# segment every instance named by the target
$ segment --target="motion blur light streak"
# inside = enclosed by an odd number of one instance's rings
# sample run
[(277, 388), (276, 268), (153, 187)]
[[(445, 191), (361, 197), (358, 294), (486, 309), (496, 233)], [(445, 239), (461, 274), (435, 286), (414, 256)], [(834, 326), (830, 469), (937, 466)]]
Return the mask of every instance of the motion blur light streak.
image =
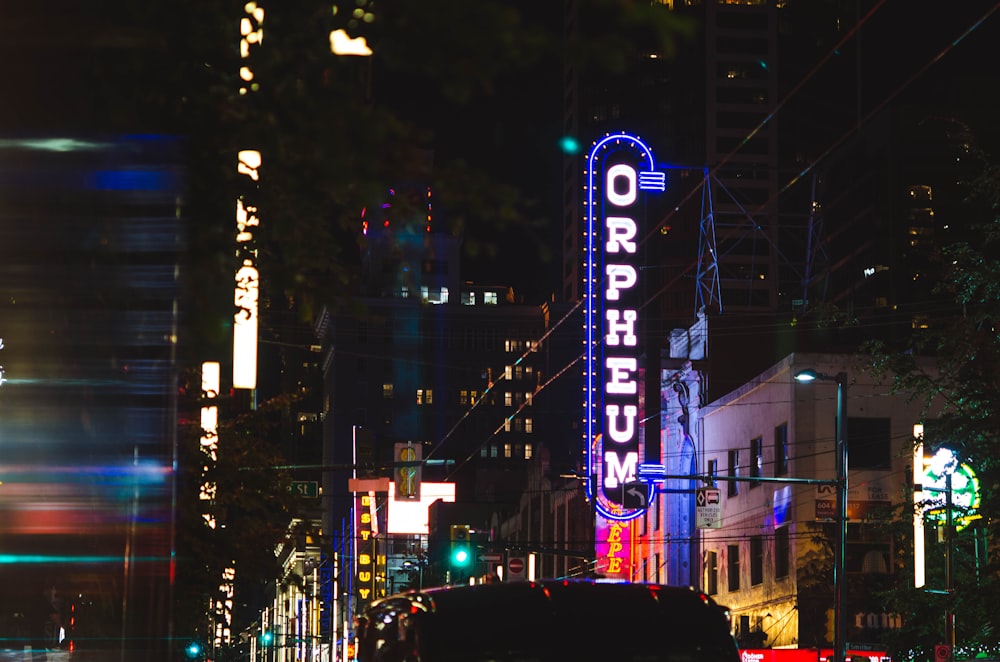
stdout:
[(0, 639), (17, 638), (10, 615), (21, 612), (46, 589), (55, 588), (62, 596), (88, 596), (73, 618), (80, 647), (102, 649), (118, 659), (160, 660), (171, 649), (170, 562), (173, 552), (174, 459), (177, 442), (176, 347), (180, 317), (182, 252), (186, 245), (184, 142), (168, 135), (92, 136), (39, 135), (0, 138), (0, 333), (4, 337), (3, 364), (8, 380), (0, 395)]
[[(113, 563), (117, 564), (121, 562), (121, 555), (96, 556), (80, 555), (37, 555), (27, 554), (23, 555), (7, 554), (0, 554), (0, 565), (12, 565), (29, 564), (33, 565), (44, 564), (79, 563)], [(164, 557), (140, 557), (132, 560), (142, 562), (162, 562), (168, 559)]]

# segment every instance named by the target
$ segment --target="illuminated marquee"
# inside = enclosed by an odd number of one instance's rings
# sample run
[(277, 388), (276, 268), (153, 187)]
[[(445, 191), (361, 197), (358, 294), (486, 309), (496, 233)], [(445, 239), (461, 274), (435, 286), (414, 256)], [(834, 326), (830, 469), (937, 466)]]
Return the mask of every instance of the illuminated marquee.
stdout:
[[(595, 143), (588, 156), (587, 171), (587, 242), (585, 258), (586, 285), (585, 332), (586, 355), (585, 378), (585, 442), (588, 446), (588, 493), (594, 500), (598, 514), (608, 519), (620, 521), (634, 519), (643, 513), (653, 494), (652, 485), (638, 485), (637, 471), (642, 452), (641, 426), (642, 410), (639, 359), (643, 352), (638, 325), (642, 299), (639, 250), (646, 192), (665, 191), (665, 173), (656, 171), (651, 150), (638, 138), (624, 134), (612, 134)], [(628, 493), (642, 490), (637, 506)]]

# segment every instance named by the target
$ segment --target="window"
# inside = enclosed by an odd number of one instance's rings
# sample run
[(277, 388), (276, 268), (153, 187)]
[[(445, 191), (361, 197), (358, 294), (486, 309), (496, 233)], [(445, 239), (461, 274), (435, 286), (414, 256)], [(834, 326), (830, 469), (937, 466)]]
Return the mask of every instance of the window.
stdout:
[(494, 305), (498, 304), (498, 296), (497, 292), (493, 291), (488, 291), (483, 293), (483, 298), (484, 304), (490, 305)]
[(706, 591), (709, 595), (714, 595), (718, 593), (718, 560), (716, 551), (708, 551), (706, 555), (704, 569), (704, 584)]
[(513, 370), (513, 366), (509, 365), (504, 366), (504, 378), (508, 380), (512, 380)]
[(750, 577), (752, 586), (761, 585), (763, 581), (764, 547), (762, 535), (755, 535), (750, 537)]
[(727, 552), (727, 568), (728, 590), (734, 592), (740, 590), (740, 573), (739, 564), (740, 566), (739, 544), (728, 545)]
[(461, 303), (464, 305), (476, 305), (476, 297), (475, 292), (463, 292), (461, 298)]
[(525, 392), (524, 395), (524, 400), (527, 406), (531, 406), (533, 402), (533, 393), (531, 392)]
[(514, 378), (518, 380), (522, 379), (525, 371), (524, 367), (520, 365), (516, 365), (514, 368)]
[(774, 457), (775, 467), (774, 472), (775, 476), (783, 476), (787, 474), (788, 470), (788, 430), (787, 423), (783, 423), (774, 429)]
[(424, 405), (424, 389), (416, 389), (416, 405)]
[(504, 392), (504, 402), (505, 406), (509, 407), (513, 405), (513, 394), (510, 392)]
[(460, 390), (459, 395), (459, 405), (469, 405), (469, 392), (466, 390)]
[(432, 389), (416, 389), (416, 405), (428, 405), (432, 404), (433, 400), (433, 393)]
[(504, 458), (509, 459), (512, 457), (512, 444), (508, 442), (509, 443), (504, 443)]
[(511, 419), (509, 418), (505, 418), (503, 428), (505, 432), (510, 432), (511, 430)]
[[(755, 478), (761, 477), (761, 471), (763, 462), (762, 451), (762, 438), (758, 437), (751, 440), (750, 445), (750, 477)], [(751, 489), (759, 487), (761, 483), (758, 481), (752, 481), (748, 484)]]
[(848, 455), (849, 469), (891, 469), (890, 418), (858, 418), (850, 417), (847, 422), (847, 439), (850, 451)]
[[(739, 451), (734, 449), (728, 451), (728, 461), (727, 474), (730, 478), (734, 478), (738, 476)], [(727, 495), (731, 497), (735, 496), (739, 493), (738, 486), (738, 482), (735, 480), (728, 480)]]
[(424, 274), (435, 275), (444, 275), (448, 273), (448, 263), (443, 260), (424, 260), (422, 263), (422, 269)]
[(382, 387), (383, 399), (391, 399), (393, 396), (393, 383), (383, 383)]
[(532, 457), (533, 451), (532, 444), (528, 443), (529, 444), (525, 444), (524, 453), (524, 459), (529, 461)]
[(474, 390), (469, 392), (469, 404), (471, 405), (475, 405), (478, 399), (478, 395), (479, 395), (477, 391)]
[(488, 445), (484, 445), (480, 447), (480, 456), (484, 458), (487, 457), (488, 453)]
[(533, 419), (529, 417), (524, 419), (524, 432), (529, 434), (533, 432)]
[(774, 562), (775, 578), (780, 579), (788, 577), (790, 557), (789, 540), (788, 527), (780, 527), (775, 530), (775, 539)]
[(492, 458), (496, 458), (498, 454), (498, 446), (496, 445), (491, 445), (490, 448), (490, 455)]

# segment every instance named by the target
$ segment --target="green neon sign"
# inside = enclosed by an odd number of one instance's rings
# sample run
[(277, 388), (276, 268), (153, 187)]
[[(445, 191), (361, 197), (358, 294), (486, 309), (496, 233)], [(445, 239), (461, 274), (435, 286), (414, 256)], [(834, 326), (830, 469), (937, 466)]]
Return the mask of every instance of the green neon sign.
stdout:
[(930, 460), (924, 471), (923, 490), (931, 493), (929, 498), (923, 501), (923, 511), (926, 517), (936, 522), (943, 523), (947, 521), (946, 505), (947, 501), (947, 476), (951, 474), (951, 488), (952, 518), (956, 531), (964, 529), (973, 520), (980, 518), (978, 511), (981, 499), (980, 486), (976, 473), (966, 464), (959, 462), (953, 450), (941, 448)]

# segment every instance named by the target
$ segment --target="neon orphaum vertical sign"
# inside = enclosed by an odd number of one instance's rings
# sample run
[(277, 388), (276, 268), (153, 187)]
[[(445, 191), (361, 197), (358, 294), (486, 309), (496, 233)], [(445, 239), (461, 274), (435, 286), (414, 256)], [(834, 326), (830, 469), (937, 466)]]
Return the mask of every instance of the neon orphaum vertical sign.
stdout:
[(611, 134), (594, 144), (587, 158), (587, 215), (585, 340), (586, 346), (585, 389), (585, 422), (588, 463), (588, 493), (594, 500), (598, 514), (613, 520), (628, 520), (640, 516), (645, 510), (652, 494), (652, 486), (638, 483), (637, 468), (642, 453), (639, 362), (644, 350), (639, 341), (638, 314), (642, 304), (639, 251), (646, 192), (665, 191), (665, 173), (656, 172), (652, 152), (639, 138), (624, 134)]

